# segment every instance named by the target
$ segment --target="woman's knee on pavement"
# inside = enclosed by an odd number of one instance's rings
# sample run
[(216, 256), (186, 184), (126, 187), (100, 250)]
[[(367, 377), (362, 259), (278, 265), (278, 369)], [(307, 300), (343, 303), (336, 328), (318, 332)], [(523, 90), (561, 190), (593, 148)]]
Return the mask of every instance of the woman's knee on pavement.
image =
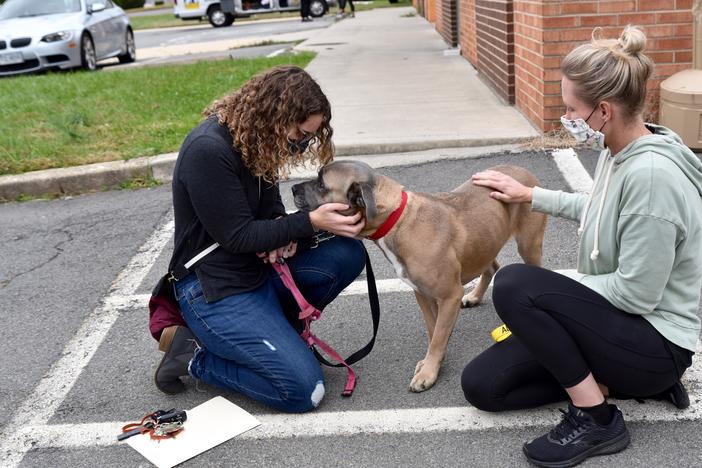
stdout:
[(296, 413), (301, 413), (313, 410), (320, 404), (325, 394), (325, 388), (323, 379), (315, 377), (313, 378), (300, 378), (290, 385), (287, 385), (285, 391), (281, 393), (280, 409), (287, 412)]
[(464, 395), (466, 399), (471, 405), (480, 410), (490, 412), (495, 412), (503, 410), (493, 392), (493, 379), (481, 363), (480, 356), (466, 365), (461, 376), (461, 384)]

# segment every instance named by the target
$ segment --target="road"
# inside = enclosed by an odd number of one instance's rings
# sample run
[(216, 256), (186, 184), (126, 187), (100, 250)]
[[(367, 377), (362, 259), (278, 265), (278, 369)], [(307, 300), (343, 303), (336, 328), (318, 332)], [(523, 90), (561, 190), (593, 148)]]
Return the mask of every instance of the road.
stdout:
[(184, 28), (169, 28), (135, 31), (135, 39), (137, 50), (145, 48), (162, 47), (185, 45), (258, 36), (268, 37), (283, 34), (327, 28), (334, 20), (331, 14), (308, 23), (302, 23), (298, 18), (282, 19), (275, 21), (260, 21), (245, 23), (234, 23), (231, 27), (219, 28), (214, 28), (209, 25), (182, 27)]
[[(187, 462), (184, 466), (200, 467), (223, 466), (257, 467), (312, 466), (398, 467), (403, 466), (526, 466), (520, 444), (540, 434), (560, 419), (556, 407), (495, 415), (480, 412), (466, 405), (460, 390), (460, 375), (465, 364), (491, 343), (489, 332), (499, 324), (488, 292), (484, 305), (462, 312), (449, 345), (448, 355), (435, 388), (418, 395), (407, 391), (415, 364), (425, 354), (426, 340), (422, 318), (411, 292), (395, 279), (394, 271), (371, 242), (367, 242), (381, 293), (381, 325), (374, 352), (355, 366), (360, 381), (352, 398), (341, 398), (345, 371), (325, 368), (327, 394), (320, 408), (311, 414), (286, 417), (233, 393), (189, 383), (186, 393), (171, 397), (158, 393), (150, 380), (161, 354), (148, 332), (145, 300), (158, 275), (164, 272), (171, 247), (171, 203), (168, 185), (150, 189), (104, 192), (66, 199), (1, 205), (0, 295), (1, 315), (0, 365), (4, 372), (0, 387), (0, 465), (30, 467), (93, 467), (150, 466), (139, 454), (114, 439), (121, 425), (157, 408), (191, 408), (219, 394), (260, 418), (262, 425)], [(687, 412), (676, 412), (671, 405), (651, 402), (617, 401), (625, 412), (634, 442), (623, 454), (588, 461), (586, 466), (700, 466), (702, 462), (702, 412), (699, 365), (686, 374), (693, 404)], [(588, 186), (593, 170), (592, 157), (580, 162), (570, 153), (510, 152), (488, 154), (479, 157), (386, 167), (380, 170), (413, 191), (447, 191), (463, 182), (471, 173), (498, 164), (519, 164), (532, 170), (545, 187), (569, 191)], [(324, 313), (314, 331), (345, 354), (360, 347), (370, 337), (370, 316), (366, 296), (357, 292), (339, 297)], [(544, 245), (544, 266), (554, 269), (574, 269), (577, 243), (576, 222), (550, 218)], [(520, 261), (511, 242), (498, 257), (502, 265)], [(282, 185), (285, 205), (291, 208), (290, 181)]]

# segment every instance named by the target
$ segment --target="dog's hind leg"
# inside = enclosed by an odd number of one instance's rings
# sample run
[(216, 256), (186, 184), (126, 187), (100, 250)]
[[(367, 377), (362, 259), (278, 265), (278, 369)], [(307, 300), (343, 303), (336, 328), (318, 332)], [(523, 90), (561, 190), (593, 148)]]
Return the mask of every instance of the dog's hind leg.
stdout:
[(463, 296), (461, 300), (461, 307), (464, 308), (474, 307), (480, 303), (492, 279), (500, 266), (497, 260), (493, 260), (488, 268), (481, 275), (478, 283), (471, 291), (471, 292)]
[(545, 229), (547, 221), (547, 215), (540, 213), (530, 211), (526, 206), (520, 208), (520, 220), (518, 224), (517, 231), (514, 236), (517, 246), (518, 252), (526, 264), (541, 266), (542, 260), (542, 248)]
[(425, 358), (417, 364), (416, 372), (410, 384), (410, 390), (414, 392), (422, 392), (432, 387), (437, 380), (440, 368), (445, 356), (449, 338), (454, 328), (457, 319), (461, 297), (463, 290), (461, 285), (457, 284), (454, 292), (447, 298), (442, 298), (437, 300), (438, 310), (435, 329)]

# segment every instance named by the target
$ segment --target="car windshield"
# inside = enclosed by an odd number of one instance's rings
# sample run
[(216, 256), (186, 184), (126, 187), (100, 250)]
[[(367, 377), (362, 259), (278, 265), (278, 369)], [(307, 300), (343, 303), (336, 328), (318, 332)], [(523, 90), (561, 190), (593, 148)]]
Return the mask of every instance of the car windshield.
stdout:
[(40, 16), (66, 13), (81, 12), (81, 0), (9, 0), (0, 7), (0, 20), (14, 18), (18, 18)]

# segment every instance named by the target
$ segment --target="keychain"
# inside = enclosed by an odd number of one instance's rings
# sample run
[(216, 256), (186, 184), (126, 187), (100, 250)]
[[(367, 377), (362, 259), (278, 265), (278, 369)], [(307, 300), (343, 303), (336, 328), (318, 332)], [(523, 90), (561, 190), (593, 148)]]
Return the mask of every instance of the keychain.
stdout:
[(174, 437), (184, 430), (183, 424), (187, 419), (186, 411), (173, 408), (169, 410), (158, 410), (143, 417), (140, 422), (127, 424), (122, 429), (122, 434), (116, 436), (119, 442), (135, 435), (149, 433), (151, 440), (157, 440), (166, 439)]

